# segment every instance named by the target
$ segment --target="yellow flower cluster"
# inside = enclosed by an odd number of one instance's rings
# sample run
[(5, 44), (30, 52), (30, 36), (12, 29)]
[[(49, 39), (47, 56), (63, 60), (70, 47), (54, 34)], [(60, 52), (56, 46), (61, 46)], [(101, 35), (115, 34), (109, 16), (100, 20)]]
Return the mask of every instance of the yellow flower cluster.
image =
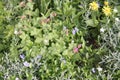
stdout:
[(108, 2), (106, 1), (104, 1), (104, 7), (102, 9), (103, 13), (107, 16), (110, 16), (111, 14), (111, 9)]
[(104, 5), (107, 6), (109, 5), (108, 1), (104, 1)]
[(94, 10), (92, 11), (97, 11), (99, 7), (98, 2), (97, 4), (94, 0), (93, 2), (88, 5), (90, 5), (90, 9)]
[[(109, 2), (108, 1), (104, 1), (104, 5), (102, 9), (102, 11), (106, 16), (110, 16), (111, 14), (111, 9), (109, 5)], [(99, 6), (97, 2), (94, 1), (89, 4), (91, 10), (96, 11), (98, 11)]]
[(104, 6), (102, 10), (103, 12), (106, 16), (110, 16), (111, 14), (111, 8), (108, 6)]

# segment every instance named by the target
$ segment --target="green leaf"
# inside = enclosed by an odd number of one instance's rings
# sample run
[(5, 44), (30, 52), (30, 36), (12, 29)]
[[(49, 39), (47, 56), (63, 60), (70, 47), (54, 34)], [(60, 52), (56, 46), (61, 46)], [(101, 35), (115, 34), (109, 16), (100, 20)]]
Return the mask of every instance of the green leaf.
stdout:
[(41, 43), (43, 39), (39, 37), (37, 37), (35, 41), (35, 43)]
[(116, 6), (116, 7), (118, 10), (119, 13), (120, 11), (120, 6)]
[(98, 21), (97, 20), (89, 19), (85, 21), (87, 25), (87, 26), (96, 27), (98, 25)]
[(27, 4), (28, 9), (29, 7), (31, 11), (32, 9), (33, 11), (33, 3), (29, 2)]
[(31, 28), (31, 36), (38, 35), (39, 34), (39, 30), (35, 28)]
[(25, 40), (27, 36), (23, 31), (22, 33), (19, 37), (23, 40)]
[(73, 55), (72, 59), (75, 60), (75, 61), (80, 59), (80, 57), (79, 53), (77, 53)]
[(85, 38), (81, 37), (82, 45), (83, 50), (85, 48), (85, 44), (86, 44), (84, 39)]

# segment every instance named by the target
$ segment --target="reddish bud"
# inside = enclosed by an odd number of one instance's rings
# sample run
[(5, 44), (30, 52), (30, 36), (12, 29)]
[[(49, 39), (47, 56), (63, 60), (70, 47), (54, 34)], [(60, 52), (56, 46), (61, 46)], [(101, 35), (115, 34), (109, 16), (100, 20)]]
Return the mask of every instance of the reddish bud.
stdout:
[(82, 44), (80, 44), (79, 43), (78, 48), (81, 48), (82, 46)]
[(45, 19), (41, 20), (41, 24), (50, 22), (50, 18)]
[(32, 0), (28, 0), (28, 2), (32, 2)]
[(25, 2), (23, 1), (21, 2), (20, 2), (19, 6), (22, 7), (26, 6), (25, 5)]
[(57, 15), (54, 11), (51, 15), (54, 17), (57, 16)]
[(65, 31), (67, 36), (68, 36), (69, 30), (67, 28), (66, 31)]
[(20, 19), (25, 19), (27, 17), (24, 15), (20, 17), (22, 18)]

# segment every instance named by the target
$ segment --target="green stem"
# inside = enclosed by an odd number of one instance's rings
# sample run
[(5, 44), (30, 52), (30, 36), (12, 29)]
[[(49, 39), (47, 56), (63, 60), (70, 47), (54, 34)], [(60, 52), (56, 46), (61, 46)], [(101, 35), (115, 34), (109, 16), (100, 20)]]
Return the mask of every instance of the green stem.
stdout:
[(92, 14), (92, 17), (94, 25), (96, 25), (96, 22), (95, 24), (96, 20), (96, 15), (94, 11)]

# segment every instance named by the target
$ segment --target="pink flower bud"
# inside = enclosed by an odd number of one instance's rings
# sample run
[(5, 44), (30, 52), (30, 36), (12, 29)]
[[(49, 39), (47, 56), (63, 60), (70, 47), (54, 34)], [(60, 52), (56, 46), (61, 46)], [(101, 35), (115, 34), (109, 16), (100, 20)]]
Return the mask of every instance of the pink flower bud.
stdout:
[(76, 46), (73, 50), (74, 53), (78, 53), (79, 50)]

